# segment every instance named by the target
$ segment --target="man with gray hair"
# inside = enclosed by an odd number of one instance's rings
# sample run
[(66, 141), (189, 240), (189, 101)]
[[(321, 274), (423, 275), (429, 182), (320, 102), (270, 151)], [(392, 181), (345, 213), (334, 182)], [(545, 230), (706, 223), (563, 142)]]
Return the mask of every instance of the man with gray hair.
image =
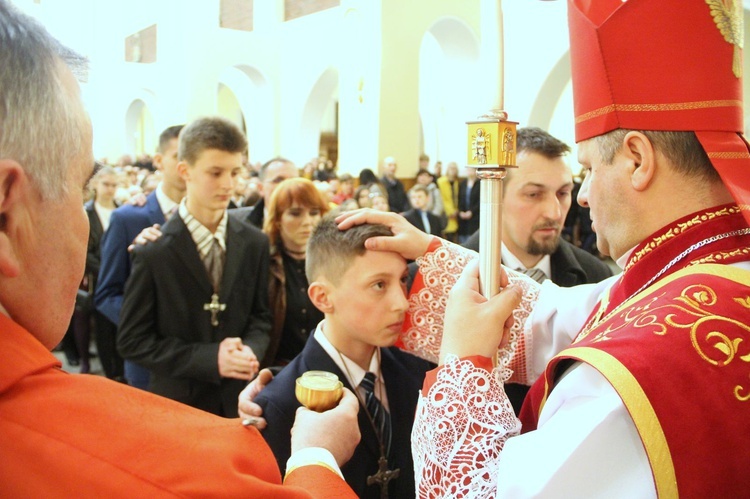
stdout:
[(263, 164), (260, 169), (259, 174), (262, 198), (251, 208), (239, 210), (239, 213), (243, 213), (247, 216), (247, 221), (256, 227), (262, 229), (264, 222), (267, 209), (271, 196), (276, 186), (284, 180), (299, 176), (297, 168), (290, 160), (280, 157), (276, 157)]
[[(3, 443), (3, 458), (0, 462), (1, 495), (11, 497), (91, 496), (104, 497), (244, 496), (261, 497), (354, 497), (340, 476), (339, 466), (348, 460), (359, 438), (356, 397), (347, 390), (339, 406), (322, 414), (299, 410), (292, 440), (292, 452), (284, 486), (271, 452), (255, 428), (243, 428), (237, 420), (227, 420), (101, 377), (66, 374), (49, 350), (61, 340), (73, 311), (77, 288), (84, 271), (88, 229), (81, 192), (93, 170), (92, 131), (72, 70), (83, 71), (83, 60), (57, 43), (40, 25), (0, 0), (0, 225), (0, 352), (0, 439)], [(323, 430), (336, 427), (335, 435)]]
[(389, 205), (392, 212), (403, 213), (411, 208), (403, 183), (396, 177), (397, 165), (396, 158), (389, 156), (383, 159), (383, 175), (380, 180), (384, 187), (386, 188)]

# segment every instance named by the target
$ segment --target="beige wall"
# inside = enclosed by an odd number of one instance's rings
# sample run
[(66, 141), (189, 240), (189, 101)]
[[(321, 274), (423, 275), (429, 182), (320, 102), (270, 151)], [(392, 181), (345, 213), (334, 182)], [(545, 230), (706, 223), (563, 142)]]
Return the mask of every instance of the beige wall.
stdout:
[[(427, 62), (419, 59), (423, 43), (428, 36), (442, 37), (438, 44), (449, 46), (458, 31), (450, 29), (436, 30), (435, 26), (460, 26), (465, 46), (481, 46), (481, 0), (341, 0), (341, 6), (283, 23), (283, 0), (255, 0), (253, 33), (218, 28), (219, 0), (204, 0), (186, 3), (182, 0), (107, 0), (64, 0), (36, 3), (32, 0), (12, 0), (39, 19), (61, 40), (87, 55), (92, 61), (89, 81), (82, 89), (95, 126), (95, 156), (117, 158), (128, 149), (127, 111), (136, 99), (144, 100), (153, 119), (152, 129), (157, 134), (165, 127), (219, 111), (218, 83), (232, 85), (248, 126), (252, 161), (263, 161), (277, 154), (288, 156), (300, 165), (318, 154), (317, 135), (332, 101), (339, 100), (339, 171), (357, 174), (364, 166), (377, 171), (384, 156), (393, 155), (399, 160), (401, 178), (413, 177), (422, 145), (433, 160), (463, 162), (465, 143), (464, 122), (476, 117), (484, 77), (495, 69), (483, 62), (474, 63), (467, 48), (462, 65), (439, 60), (429, 72), (431, 81), (420, 81), (420, 64), (423, 71)], [(571, 144), (574, 138), (565, 1), (503, 1), (505, 53), (505, 107), (511, 119), (523, 125), (539, 125)], [(152, 24), (157, 24), (157, 61), (152, 64), (124, 63), (124, 38)], [(750, 61), (745, 60), (745, 75), (750, 74)], [(420, 119), (426, 136), (420, 137)]]

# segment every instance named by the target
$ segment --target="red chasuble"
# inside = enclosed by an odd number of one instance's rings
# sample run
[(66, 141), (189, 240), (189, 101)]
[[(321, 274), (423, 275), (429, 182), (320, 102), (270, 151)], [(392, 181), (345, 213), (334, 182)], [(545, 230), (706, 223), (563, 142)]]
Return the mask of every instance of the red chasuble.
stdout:
[[(535, 417), (540, 412), (550, 388), (572, 361), (585, 362), (600, 371), (618, 392), (635, 423), (650, 461), (658, 494), (662, 497), (738, 497), (750, 490), (749, 458), (750, 438), (750, 292), (750, 272), (724, 264), (750, 260), (750, 232), (737, 206), (725, 206), (680, 220), (648, 239), (633, 252), (622, 278), (613, 288), (609, 298), (604, 298), (572, 345), (554, 358), (533, 390), (542, 395), (542, 404), (536, 403)], [(524, 432), (536, 424), (525, 420)], [(526, 415), (532, 406), (524, 406)]]

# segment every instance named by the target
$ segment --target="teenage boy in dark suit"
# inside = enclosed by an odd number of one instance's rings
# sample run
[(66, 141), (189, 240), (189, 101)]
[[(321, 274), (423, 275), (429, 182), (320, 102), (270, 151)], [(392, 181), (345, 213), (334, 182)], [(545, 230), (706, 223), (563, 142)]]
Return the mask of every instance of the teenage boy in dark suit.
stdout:
[(270, 312), (268, 305), (268, 241), (265, 235), (245, 221), (227, 212), (235, 178), (242, 170), (242, 154), (248, 146), (245, 137), (235, 124), (220, 118), (201, 118), (188, 125), (180, 134), (178, 172), (186, 182), (187, 194), (176, 214), (162, 228), (163, 236), (156, 242), (135, 248), (132, 274), (126, 286), (117, 346), (123, 356), (151, 370), (150, 391), (221, 416), (237, 417), (236, 398), (246, 383), (258, 371), (258, 359), (263, 357), (269, 342)]

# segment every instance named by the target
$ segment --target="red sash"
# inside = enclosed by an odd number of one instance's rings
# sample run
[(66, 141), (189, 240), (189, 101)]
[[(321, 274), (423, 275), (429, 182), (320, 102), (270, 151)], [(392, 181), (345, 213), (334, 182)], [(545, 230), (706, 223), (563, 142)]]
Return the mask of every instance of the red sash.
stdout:
[(521, 414), (524, 432), (533, 430), (547, 395), (568, 359), (589, 363), (603, 374), (619, 393), (635, 422), (649, 457), (659, 494), (666, 497), (677, 491), (688, 496), (713, 496), (736, 495), (738, 490), (747, 490), (750, 478), (744, 478), (750, 459), (745, 444), (750, 443), (748, 424), (750, 413), (750, 378), (747, 374), (750, 352), (750, 273), (730, 266), (705, 264), (716, 262), (731, 263), (750, 259), (750, 235), (738, 207), (726, 206), (680, 220), (651, 237), (634, 251), (622, 277), (600, 304), (572, 346), (550, 362), (545, 375), (532, 387)]

